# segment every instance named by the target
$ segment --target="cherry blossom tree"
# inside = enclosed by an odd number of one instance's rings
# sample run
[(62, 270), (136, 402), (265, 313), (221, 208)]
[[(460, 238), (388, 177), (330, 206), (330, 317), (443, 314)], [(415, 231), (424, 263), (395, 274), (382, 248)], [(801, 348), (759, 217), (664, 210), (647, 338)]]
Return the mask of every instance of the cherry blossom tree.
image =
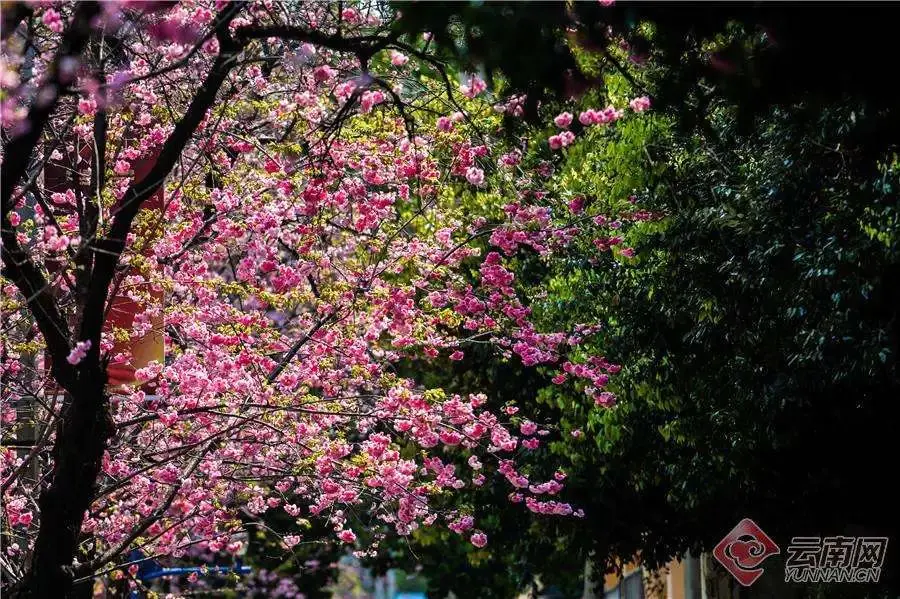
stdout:
[[(330, 524), (334, 539), (362, 554), (375, 552), (384, 533), (406, 535), (422, 525), (445, 525), (480, 548), (489, 542), (474, 514), (442, 510), (436, 498), (499, 478), (532, 513), (579, 516), (562, 498), (560, 480), (530, 480), (526, 454), (555, 432), (552, 423), (532, 423), (512, 405), (497, 414), (487, 410), (485, 394), (455, 395), (396, 374), (397, 360), (459, 360), (474, 343), (492, 346), (501, 358), (557, 369), (560, 382), (574, 378), (598, 407), (616, 400), (602, 389), (615, 367), (598, 355), (575, 364), (567, 357), (597, 326), (590, 322), (569, 331), (538, 331), (516, 283), (516, 253), (527, 250), (552, 261), (555, 250), (583, 237), (602, 251), (629, 253), (615, 233), (616, 215), (585, 214), (579, 199), (547, 193), (554, 157), (578, 140), (569, 114), (513, 144), (501, 133), (503, 119), (521, 117), (523, 97), (499, 98), (475, 75), (459, 76), (433, 52), (428, 37), (394, 33), (391, 12), (382, 5), (261, 2), (50, 2), (4, 6), (2, 91), (3, 399), (2, 494), (3, 586), (12, 596), (61, 597), (88, 592), (96, 576), (136, 572), (127, 552), (176, 557), (191, 549), (238, 552), (237, 532), (269, 510), (282, 510), (301, 523), (314, 517)], [(583, 129), (609, 127), (628, 112), (646, 110), (647, 99), (590, 111), (577, 117)], [(157, 337), (165, 342), (165, 358), (142, 363), (135, 348)], [(285, 551), (307, 540), (299, 533), (283, 537)], [(453, 456), (467, 458), (464, 472), (450, 463)]]

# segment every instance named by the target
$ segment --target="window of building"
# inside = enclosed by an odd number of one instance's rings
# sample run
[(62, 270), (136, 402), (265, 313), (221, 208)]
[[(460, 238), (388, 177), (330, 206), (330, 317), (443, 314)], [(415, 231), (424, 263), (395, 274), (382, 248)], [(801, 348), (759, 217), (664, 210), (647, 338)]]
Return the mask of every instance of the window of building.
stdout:
[(616, 587), (605, 592), (604, 599), (644, 599), (644, 590), (642, 570), (638, 569), (622, 579)]

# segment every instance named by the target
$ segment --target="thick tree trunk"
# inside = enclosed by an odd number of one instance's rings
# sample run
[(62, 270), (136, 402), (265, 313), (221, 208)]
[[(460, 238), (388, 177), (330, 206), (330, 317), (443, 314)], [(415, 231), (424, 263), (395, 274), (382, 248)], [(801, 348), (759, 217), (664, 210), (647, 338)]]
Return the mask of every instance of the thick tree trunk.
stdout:
[(54, 450), (54, 472), (49, 487), (42, 491), (39, 499), (40, 525), (31, 566), (20, 586), (11, 596), (33, 599), (60, 599), (73, 597), (72, 583), (74, 579), (73, 564), (84, 514), (91, 504), (102, 463), (102, 458), (112, 431), (107, 409), (108, 399), (105, 393), (106, 374), (100, 367), (89, 372), (80, 372), (76, 393), (72, 393), (58, 427)]

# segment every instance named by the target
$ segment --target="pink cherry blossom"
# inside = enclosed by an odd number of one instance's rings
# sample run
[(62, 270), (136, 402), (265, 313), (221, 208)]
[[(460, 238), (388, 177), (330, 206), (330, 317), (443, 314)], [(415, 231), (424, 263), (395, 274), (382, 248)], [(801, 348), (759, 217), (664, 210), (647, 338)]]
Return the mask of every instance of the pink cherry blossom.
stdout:
[(554, 122), (557, 127), (564, 129), (569, 127), (573, 121), (573, 117), (572, 113), (568, 112), (563, 112), (558, 115), (554, 118)]
[(400, 52), (396, 51), (391, 51), (391, 65), (398, 67), (405, 65), (409, 60), (407, 56)]
[(79, 113), (86, 115), (92, 115), (96, 112), (97, 104), (95, 100), (91, 98), (81, 98), (78, 103), (78, 109)]
[(465, 515), (456, 519), (448, 524), (448, 528), (456, 533), (461, 534), (466, 531), (472, 529), (474, 525), (474, 518), (470, 515)]
[(610, 407), (615, 405), (616, 398), (614, 394), (607, 392), (602, 392), (595, 396), (595, 404), (605, 407)]
[(385, 97), (383, 92), (379, 90), (374, 91), (367, 91), (362, 94), (361, 103), (362, 112), (366, 113), (370, 112), (374, 106), (384, 102)]
[(336, 75), (336, 71), (328, 65), (322, 65), (314, 69), (313, 73), (314, 79), (318, 82), (323, 83), (329, 81)]
[(473, 185), (477, 186), (481, 186), (484, 182), (484, 172), (482, 169), (472, 166), (467, 169), (465, 175), (468, 182)]
[(520, 432), (524, 435), (528, 436), (529, 435), (533, 435), (537, 430), (537, 424), (531, 421), (527, 420), (520, 425)]
[(49, 8), (44, 11), (41, 19), (44, 24), (52, 31), (56, 33), (61, 33), (64, 26), (60, 15), (56, 10)]
[(355, 542), (357, 538), (354, 532), (348, 529), (346, 529), (339, 532), (338, 536), (341, 541), (345, 543), (351, 543)]
[(448, 117), (442, 117), (444, 116), (438, 118), (436, 123), (438, 131), (450, 131), (453, 127), (453, 121)]
[(69, 364), (76, 365), (80, 363), (84, 359), (91, 347), (91, 341), (89, 340), (76, 342), (75, 346), (67, 356), (67, 360)]
[(633, 111), (638, 113), (642, 112), (646, 110), (650, 107), (651, 103), (649, 98), (645, 96), (633, 98), (629, 103), (629, 105)]
[(533, 450), (538, 448), (540, 444), (540, 440), (536, 438), (531, 438), (522, 440), (522, 446), (529, 450)]
[(467, 84), (459, 86), (462, 94), (469, 98), (474, 98), (476, 97), (486, 90), (487, 87), (485, 82), (479, 77), (473, 75), (469, 79)]

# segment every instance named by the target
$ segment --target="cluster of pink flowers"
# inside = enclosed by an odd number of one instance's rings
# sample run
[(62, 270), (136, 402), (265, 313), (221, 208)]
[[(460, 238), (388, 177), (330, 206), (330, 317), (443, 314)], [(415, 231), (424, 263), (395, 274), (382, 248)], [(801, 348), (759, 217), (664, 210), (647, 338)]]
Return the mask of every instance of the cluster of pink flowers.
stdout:
[(609, 363), (603, 356), (592, 356), (587, 363), (577, 364), (567, 361), (563, 363), (562, 368), (563, 372), (554, 377), (553, 383), (561, 384), (566, 381), (568, 375), (578, 379), (582, 379), (588, 382), (584, 389), (585, 394), (592, 398), (597, 405), (605, 407), (611, 407), (615, 404), (616, 396), (608, 391), (599, 391), (608, 385), (611, 374), (615, 374), (621, 371), (621, 365)]
[(61, 15), (53, 8), (48, 8), (44, 10), (41, 19), (42, 23), (55, 33), (61, 33), (64, 26)]
[(475, 523), (474, 518), (470, 515), (464, 515), (452, 521), (448, 524), (448, 528), (452, 531), (461, 534), (473, 528)]
[(564, 129), (569, 127), (573, 121), (573, 117), (572, 113), (568, 112), (564, 112), (557, 115), (554, 119), (554, 123), (560, 128)]
[(476, 97), (487, 89), (487, 85), (480, 77), (473, 75), (469, 79), (467, 84), (460, 86), (460, 92), (467, 97), (471, 99)]
[(495, 104), (494, 109), (496, 112), (505, 114), (519, 118), (524, 116), (525, 110), (524, 106), (526, 100), (526, 96), (522, 95), (508, 97), (506, 101)]
[(616, 110), (613, 106), (609, 106), (601, 110), (589, 109), (580, 113), (578, 118), (580, 123), (585, 126), (597, 125), (613, 123), (623, 116), (622, 110)]
[(399, 51), (393, 50), (390, 54), (391, 61), (392, 65), (398, 67), (403, 66), (410, 60), (407, 56)]
[(44, 230), (44, 242), (49, 251), (58, 253), (67, 249), (71, 242), (70, 238), (65, 234), (60, 235), (58, 229), (54, 226), (47, 226)]
[(33, 520), (33, 513), (29, 510), (25, 509), (27, 501), (26, 497), (18, 497), (4, 501), (5, 514), (10, 526), (14, 526), (29, 527)]
[(362, 112), (366, 113), (370, 112), (374, 106), (384, 102), (385, 98), (384, 93), (378, 89), (374, 91), (367, 91), (362, 94), (360, 105), (361, 105)]
[(474, 166), (472, 166), (467, 169), (465, 174), (467, 181), (471, 184), (475, 186), (483, 186), (485, 179), (485, 175), (483, 170)]
[(639, 113), (644, 111), (650, 108), (651, 102), (649, 98), (645, 96), (641, 96), (633, 99), (629, 102), (629, 105), (633, 111)]
[(553, 501), (541, 501), (532, 497), (528, 497), (524, 499), (526, 507), (531, 511), (538, 514), (565, 516), (571, 515), (574, 511), (571, 504)]
[(565, 131), (559, 134), (553, 135), (548, 139), (548, 141), (550, 148), (556, 150), (569, 146), (575, 142), (575, 134), (570, 131)]
[(77, 365), (82, 361), (91, 347), (91, 341), (87, 340), (87, 341), (78, 341), (67, 357), (68, 364)]

